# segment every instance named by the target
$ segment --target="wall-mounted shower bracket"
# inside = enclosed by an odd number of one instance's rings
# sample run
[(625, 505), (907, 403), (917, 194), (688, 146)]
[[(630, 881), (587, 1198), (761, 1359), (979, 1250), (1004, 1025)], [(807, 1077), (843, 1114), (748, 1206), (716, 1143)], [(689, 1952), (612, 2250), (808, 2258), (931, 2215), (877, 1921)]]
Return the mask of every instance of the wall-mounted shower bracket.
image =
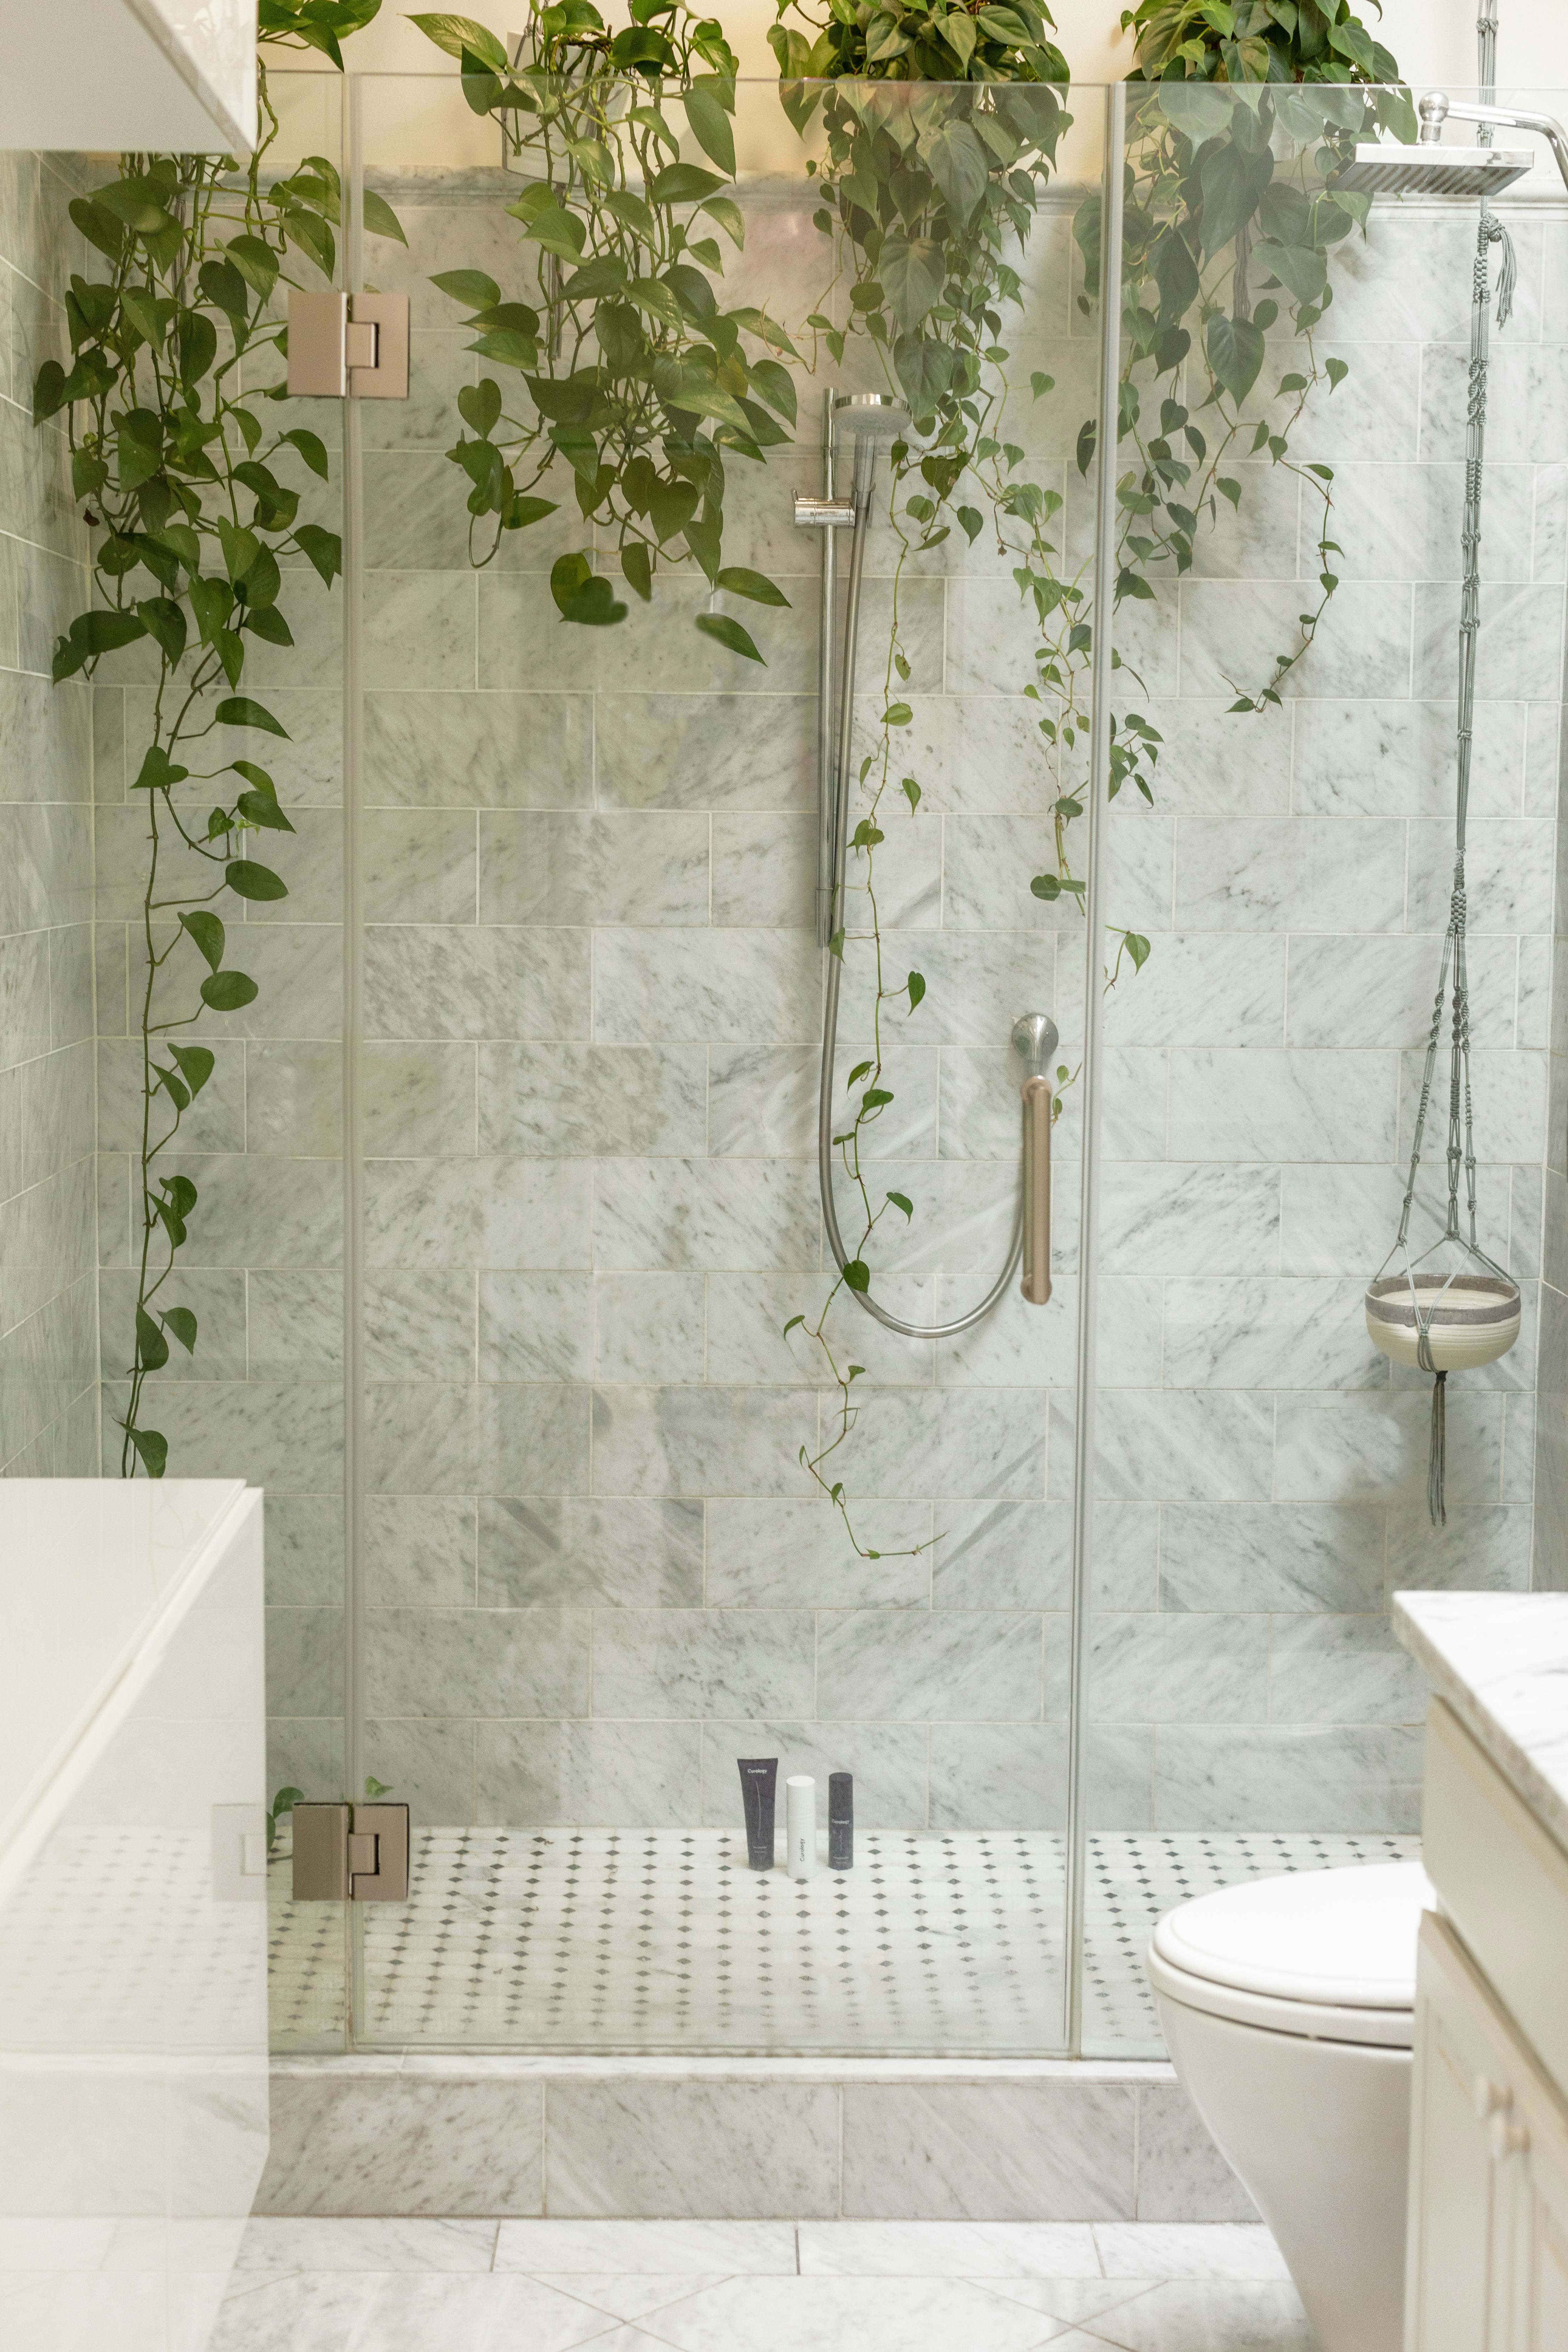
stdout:
[(405, 1804), (326, 1802), (297, 1802), (292, 1812), (293, 1861), (292, 1896), (293, 1901), (403, 1901), (407, 1899), (409, 1871), (409, 1809)]
[(291, 396), (408, 399), (409, 395), (410, 308), (407, 295), (290, 290), (289, 301), (288, 393)]
[(794, 499), (794, 520), (797, 527), (832, 529), (852, 527), (857, 517), (853, 501), (828, 498), (813, 498), (797, 491)]

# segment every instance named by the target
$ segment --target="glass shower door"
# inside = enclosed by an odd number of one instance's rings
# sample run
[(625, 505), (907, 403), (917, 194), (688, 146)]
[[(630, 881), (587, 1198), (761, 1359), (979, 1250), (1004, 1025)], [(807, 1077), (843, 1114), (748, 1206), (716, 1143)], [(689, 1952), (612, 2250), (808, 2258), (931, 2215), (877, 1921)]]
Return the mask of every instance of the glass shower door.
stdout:
[[(621, 148), (646, 89), (605, 94), (619, 224), (673, 218), (679, 238), (636, 276), (548, 218), (538, 118), (503, 152), (500, 121), (438, 76), (361, 79), (357, 174), (407, 239), (366, 241), (364, 281), (412, 298), (412, 397), (359, 409), (347, 831), (359, 975), (350, 1095), (358, 1234), (357, 1445), (350, 1503), (361, 1769), (414, 1810), (411, 1898), (357, 1916), (359, 2039), (598, 2050), (1040, 2053), (1063, 2046), (1078, 1191), (1084, 1108), (1083, 850), (1093, 530), (1074, 454), (1097, 409), (1098, 323), (1074, 220), (1099, 185), (1102, 93), (1077, 91), (995, 322), (980, 319), (973, 411), (947, 404), (985, 517), (924, 438), (885, 435), (865, 542), (843, 895), (827, 950), (816, 931), (825, 530), (796, 501), (855, 500), (849, 441), (824, 473), (824, 392), (912, 395), (847, 295), (872, 277), (847, 199), (825, 234), (823, 103), (796, 129), (771, 82), (734, 89), (735, 169), (710, 172), (724, 132), (667, 100), (687, 179), (657, 185)], [(994, 1313), (951, 1339), (907, 1338), (861, 1310), (854, 1283), (909, 1325), (961, 1320), (1007, 1265), (1019, 1192), (1022, 1075), (1010, 1034), (1036, 1012), (1056, 1021), (1052, 1301), (1031, 1306), (1010, 1279)], [(598, 301), (597, 332), (678, 343), (713, 390), (647, 436), (641, 511), (602, 492), (612, 436), (575, 372), (598, 363), (571, 339)], [(843, 1004), (829, 1144), (852, 1274), (839, 1284), (820, 1213), (816, 1139), (826, 972), (840, 962)], [(749, 1868), (741, 1760), (773, 1764), (779, 1867)], [(816, 1874), (782, 1866), (790, 1780), (815, 1782)], [(828, 1866), (828, 1779), (853, 1777), (853, 1867)], [(835, 681), (841, 679), (854, 530), (834, 530)], [(550, 506), (503, 530), (485, 442), (514, 470), (500, 491)], [(576, 179), (570, 217), (610, 242)]]

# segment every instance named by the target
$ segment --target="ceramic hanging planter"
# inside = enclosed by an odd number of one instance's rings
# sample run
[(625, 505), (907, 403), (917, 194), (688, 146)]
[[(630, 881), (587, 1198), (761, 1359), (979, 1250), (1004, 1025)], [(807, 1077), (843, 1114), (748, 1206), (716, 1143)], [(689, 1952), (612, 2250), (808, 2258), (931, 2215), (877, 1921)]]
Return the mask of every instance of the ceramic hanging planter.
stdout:
[(1364, 1296), (1367, 1330), (1374, 1344), (1396, 1363), (1434, 1372), (1468, 1370), (1498, 1360), (1515, 1344), (1521, 1327), (1521, 1294), (1511, 1279), (1499, 1273), (1451, 1276), (1434, 1272), (1389, 1276), (1373, 1281)]

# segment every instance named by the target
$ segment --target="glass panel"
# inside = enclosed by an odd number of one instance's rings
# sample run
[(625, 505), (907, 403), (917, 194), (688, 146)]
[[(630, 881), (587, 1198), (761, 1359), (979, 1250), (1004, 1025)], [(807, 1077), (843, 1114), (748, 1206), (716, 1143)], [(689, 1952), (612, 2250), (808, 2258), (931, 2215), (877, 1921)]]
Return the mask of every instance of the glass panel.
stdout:
[[(1108, 916), (1149, 939), (1148, 962), (1109, 992), (1093, 1609), (1088, 1663), (1090, 1860), (1084, 2045), (1091, 2053), (1157, 2051), (1159, 2026), (1141, 1974), (1095, 1965), (1112, 1924), (1134, 1951), (1172, 1903), (1259, 1873), (1391, 1860), (1417, 1853), (1424, 1683), (1389, 1630), (1387, 1597), (1401, 1585), (1511, 1586), (1529, 1581), (1535, 1291), (1552, 856), (1562, 654), (1562, 560), (1551, 535), (1562, 419), (1555, 329), (1536, 291), (1552, 236), (1536, 200), (1562, 194), (1541, 142), (1500, 131), (1535, 167), (1493, 205), (1489, 372), (1468, 898), (1479, 1242), (1525, 1292), (1525, 1336), (1511, 1352), (1447, 1384), (1447, 1524), (1427, 1516), (1432, 1375), (1391, 1360), (1369, 1339), (1362, 1296), (1395, 1241), (1453, 875), (1466, 432), (1477, 200), (1420, 188), (1336, 197), (1331, 181), (1357, 139), (1413, 140), (1414, 117), (1392, 92), (1160, 88), (1130, 94), (1116, 715), (1128, 751), (1141, 721), (1152, 803), (1123, 782), (1109, 829)], [(1448, 1066), (1441, 1055), (1411, 1246), (1443, 1231)]]
[[(73, 410), (79, 471), (72, 483), (62, 416), (46, 426), (52, 507), (34, 553), (51, 573), (24, 602), (28, 736), (89, 749), (98, 886), (68, 902), (95, 920), (101, 1423), (91, 1454), (106, 1475), (236, 1476), (265, 1486), (271, 1740), (268, 1788), (337, 1799), (343, 1791), (341, 1199), (341, 585), (330, 590), (313, 564), (338, 523), (340, 420), (335, 404), (273, 403), (286, 283), (330, 284), (340, 100), (317, 78), (274, 79), (275, 131), (259, 155), (257, 192), (205, 158), (153, 159), (146, 166), (190, 236), (171, 254), (148, 256), (155, 297), (185, 306), (174, 344), (219, 465), (205, 476), (200, 446), (113, 435), (106, 475), (90, 471), (104, 418), (89, 384)], [(147, 290), (120, 259), (110, 210), (64, 215), (65, 200), (115, 183), (112, 159), (50, 159), (32, 182), (57, 207), (28, 297), (38, 304), (28, 371), (71, 350), (62, 305), (74, 271), (100, 292), (82, 299), (97, 330), (159, 331)], [(289, 1910), (286, 1818), (274, 1874), (274, 2027), (284, 2048), (341, 2047), (346, 2025), (342, 1906)], [(54, 640), (87, 606), (117, 604), (148, 630), (99, 659), (90, 683), (47, 684)], [(60, 931), (53, 994), (63, 1035), (93, 1035), (92, 973), (73, 943), (82, 927)], [(284, 250), (278, 180), (293, 173), (298, 232)], [(190, 412), (176, 386), (163, 401), (183, 433)], [(86, 1065), (76, 1073), (78, 1115), (91, 1109)], [(284, 271), (269, 299), (265, 242)], [(282, 439), (316, 433), (327, 452)], [(197, 552), (201, 593), (182, 565)]]
[[(1055, 1136), (1056, 1297), (1034, 1307), (1008, 1276), (995, 1310), (962, 1336), (909, 1339), (878, 1325), (826, 1268), (816, 1156), (825, 974), (840, 967), (816, 940), (823, 532), (794, 520), (793, 498), (822, 499), (825, 391), (910, 397), (925, 429), (882, 436), (867, 546), (850, 759), (841, 1018), (829, 1135), (858, 1129), (862, 1193), (837, 1152), (845, 1243), (889, 1313), (920, 1327), (963, 1318), (1005, 1272), (1020, 1176), (1019, 1015), (1047, 1013), (1061, 1031), (1045, 1074), (1080, 1080), (1083, 823), (1058, 800), (1086, 776), (1091, 521), (1073, 455), (1097, 408), (1096, 321), (1073, 222), (1099, 179), (1102, 94), (1072, 92), (1057, 169), (1051, 93), (838, 87), (795, 127), (772, 83), (739, 87), (731, 173), (723, 127), (667, 102), (671, 146), (657, 147), (646, 87), (574, 96), (500, 161), (500, 124), (466, 110), (451, 78), (362, 84), (365, 190), (393, 207), (408, 243), (367, 238), (366, 278), (413, 296), (413, 397), (363, 405), (359, 827), (363, 944), (363, 1766), (415, 1810), (411, 1903), (361, 1916), (363, 2039), (580, 2048), (1037, 2052), (1062, 2044), (1072, 1414), (1081, 1083), (1068, 1084)], [(778, 1868), (748, 1869), (740, 1759), (776, 1763)], [(786, 1875), (784, 1780), (815, 1780), (816, 1875)], [(897, 192), (905, 234), (883, 243), (845, 185), (853, 166)], [(854, 1776), (854, 1867), (827, 1869), (828, 1779)], [(973, 173), (1001, 234), (931, 235)], [(987, 170), (1003, 152), (1042, 181), (1032, 209)], [(836, 627), (852, 602), (850, 528), (837, 530)], [(841, 419), (833, 490), (853, 499), (856, 456)], [(613, 171), (615, 205), (586, 202), (582, 170)], [(576, 153), (567, 219), (540, 209)]]

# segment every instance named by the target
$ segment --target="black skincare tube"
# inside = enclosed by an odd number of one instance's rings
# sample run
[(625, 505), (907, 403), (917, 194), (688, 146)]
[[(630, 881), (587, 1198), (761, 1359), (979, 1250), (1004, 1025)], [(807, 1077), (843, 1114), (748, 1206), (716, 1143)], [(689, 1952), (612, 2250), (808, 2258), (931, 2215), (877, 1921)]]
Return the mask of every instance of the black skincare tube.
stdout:
[(742, 1784), (750, 1866), (756, 1871), (771, 1870), (774, 1865), (774, 1829), (778, 1759), (737, 1759)]
[(828, 1870), (846, 1871), (853, 1866), (853, 1777), (847, 1771), (837, 1771), (828, 1775)]

